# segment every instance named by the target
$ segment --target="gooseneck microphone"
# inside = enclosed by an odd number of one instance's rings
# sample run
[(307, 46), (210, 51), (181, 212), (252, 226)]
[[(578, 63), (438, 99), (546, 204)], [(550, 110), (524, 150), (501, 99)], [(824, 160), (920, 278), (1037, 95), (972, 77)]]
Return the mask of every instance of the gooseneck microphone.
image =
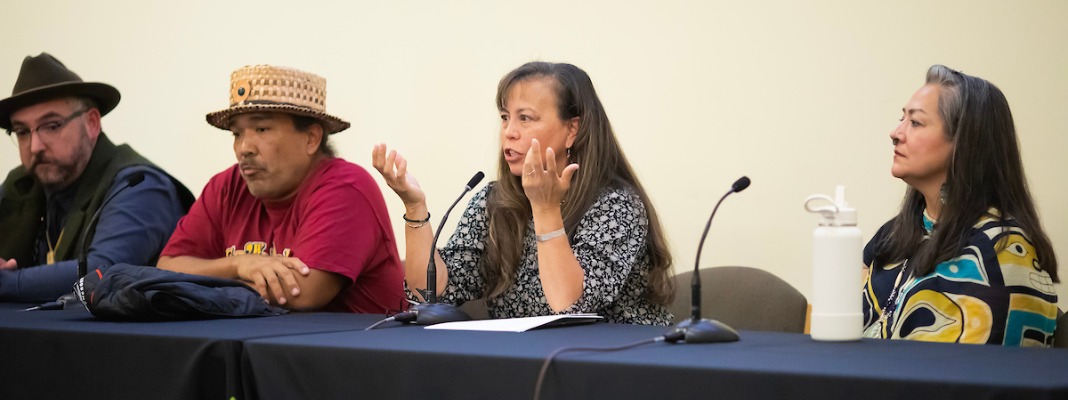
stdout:
[(436, 266), (435, 252), (437, 242), (447, 219), (452, 210), (467, 193), (480, 183), (485, 175), (479, 170), (469, 181), (462, 192), (450, 206), (443, 216), (437, 228), (432, 242), (430, 246), (430, 255), (427, 268), (427, 288), (424, 294), (425, 302), (411, 307), (409, 311), (415, 315), (415, 323), (421, 325), (429, 325), (446, 322), (470, 320), (470, 316), (452, 305), (437, 303)]
[[(126, 189), (136, 186), (145, 180), (144, 172), (136, 172), (125, 179), (126, 184), (103, 201), (96, 211), (91, 217), (81, 235), (77, 268), (78, 278), (84, 277), (88, 271), (88, 251), (87, 240), (91, 231), (93, 231), (102, 211), (106, 205)], [(62, 309), (74, 304), (81, 304), (76, 294), (73, 292), (64, 295), (55, 301), (29, 308), (23, 311), (44, 310), (51, 310)]]
[(752, 183), (748, 177), (744, 176), (733, 183), (730, 190), (720, 198), (716, 204), (710, 217), (707, 222), (701, 237), (696, 257), (694, 271), (692, 277), (691, 307), (692, 313), (690, 318), (679, 323), (668, 333), (666, 341), (673, 343), (681, 340), (687, 343), (706, 343), (739, 341), (739, 337), (736, 331), (727, 325), (715, 320), (701, 318), (701, 290), (699, 264), (704, 244), (708, 235), (712, 220), (721, 203), (731, 194), (743, 191)]

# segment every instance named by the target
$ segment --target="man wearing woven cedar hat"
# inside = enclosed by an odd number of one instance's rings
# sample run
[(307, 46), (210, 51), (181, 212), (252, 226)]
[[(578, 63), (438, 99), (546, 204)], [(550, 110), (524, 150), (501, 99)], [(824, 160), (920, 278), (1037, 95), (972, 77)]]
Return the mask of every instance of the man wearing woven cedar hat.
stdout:
[(291, 309), (383, 313), (404, 308), (403, 271), (383, 196), (371, 175), (359, 166), (336, 157), (328, 142), (329, 135), (348, 129), (349, 123), (325, 112), (326, 81), (313, 74), (289, 68), (259, 65), (240, 68), (231, 75), (230, 108), (206, 115), (209, 125), (233, 132), (233, 149), (238, 163), (213, 177), (187, 216), (181, 220), (161, 256), (159, 267), (173, 271), (243, 280), (272, 303)]
[[(111, 85), (84, 81), (51, 55), (42, 52), (38, 57), (25, 57), (11, 97), (0, 100), (0, 125), (17, 145), (22, 165), (9, 173), (0, 190), (0, 301), (37, 302), (51, 300), (69, 292), (78, 275), (77, 258), (88, 250), (88, 267), (97, 268), (119, 263), (153, 265), (179, 218), (193, 202), (193, 196), (184, 186), (126, 145), (117, 146), (111, 142), (101, 129), (101, 118), (116, 107), (121, 94)], [(99, 218), (94, 230), (90, 223), (91, 216), (99, 211)], [(84, 233), (91, 241), (81, 239)]]

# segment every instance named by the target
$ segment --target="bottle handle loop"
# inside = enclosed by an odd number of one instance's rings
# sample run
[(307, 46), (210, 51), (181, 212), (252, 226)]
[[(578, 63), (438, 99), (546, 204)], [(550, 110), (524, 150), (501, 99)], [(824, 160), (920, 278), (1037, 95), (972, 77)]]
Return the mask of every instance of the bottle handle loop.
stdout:
[[(822, 214), (824, 217), (831, 218), (840, 211), (840, 210), (834, 199), (826, 195), (812, 195), (805, 199), (804, 206), (805, 210), (809, 212)], [(812, 205), (818, 201), (816, 200), (824, 200), (830, 204), (826, 206), (816, 207)]]

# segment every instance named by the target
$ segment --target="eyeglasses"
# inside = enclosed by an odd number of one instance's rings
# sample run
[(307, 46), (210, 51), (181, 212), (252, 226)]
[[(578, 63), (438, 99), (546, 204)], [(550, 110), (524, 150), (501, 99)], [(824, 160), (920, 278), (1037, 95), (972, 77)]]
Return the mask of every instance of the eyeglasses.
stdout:
[(28, 128), (23, 127), (16, 129), (9, 129), (6, 131), (8, 135), (17, 139), (17, 144), (22, 145), (29, 142), (31, 133), (36, 132), (42, 142), (50, 143), (54, 141), (64, 126), (71, 121), (88, 111), (88, 107), (75, 112), (64, 118), (43, 123), (32, 130)]

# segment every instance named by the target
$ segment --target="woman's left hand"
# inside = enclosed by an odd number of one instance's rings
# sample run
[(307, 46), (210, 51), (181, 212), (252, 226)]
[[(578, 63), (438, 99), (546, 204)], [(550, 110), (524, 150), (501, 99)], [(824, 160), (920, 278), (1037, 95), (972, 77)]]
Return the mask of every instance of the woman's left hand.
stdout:
[(558, 171), (554, 150), (547, 147), (543, 158), (540, 142), (536, 139), (532, 139), (530, 149), (526, 155), (523, 168), (522, 185), (525, 193), (530, 202), (533, 209), (559, 207), (564, 196), (570, 187), (571, 179), (580, 166), (574, 163), (567, 165), (562, 171)]

